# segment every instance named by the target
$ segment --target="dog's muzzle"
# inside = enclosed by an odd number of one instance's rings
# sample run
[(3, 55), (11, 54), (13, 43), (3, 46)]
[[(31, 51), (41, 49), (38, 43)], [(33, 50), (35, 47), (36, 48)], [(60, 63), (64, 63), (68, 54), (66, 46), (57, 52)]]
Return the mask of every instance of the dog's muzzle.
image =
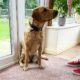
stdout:
[(55, 9), (53, 12), (53, 18), (57, 17), (58, 13), (57, 9), (56, 11)]

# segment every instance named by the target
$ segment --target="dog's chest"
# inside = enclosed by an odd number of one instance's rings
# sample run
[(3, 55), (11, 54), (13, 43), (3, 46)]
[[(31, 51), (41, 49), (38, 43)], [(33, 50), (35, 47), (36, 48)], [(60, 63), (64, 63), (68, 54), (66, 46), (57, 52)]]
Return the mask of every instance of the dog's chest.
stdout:
[(33, 43), (31, 48), (30, 51), (31, 53), (35, 53), (38, 49), (40, 46), (40, 44), (39, 43), (34, 41), (34, 43)]
[(36, 52), (41, 45), (42, 39), (42, 34), (38, 33), (34, 33), (36, 34), (32, 34), (31, 38), (30, 42), (31, 40), (31, 45), (30, 49), (31, 53), (32, 53)]

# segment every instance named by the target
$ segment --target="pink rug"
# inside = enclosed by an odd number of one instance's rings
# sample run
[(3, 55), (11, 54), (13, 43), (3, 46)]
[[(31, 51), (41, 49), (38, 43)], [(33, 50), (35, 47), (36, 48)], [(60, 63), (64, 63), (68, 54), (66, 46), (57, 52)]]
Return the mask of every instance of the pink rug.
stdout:
[(80, 80), (80, 76), (79, 76), (72, 74), (72, 69), (73, 69), (75, 68), (71, 68), (67, 66), (66, 67), (67, 60), (55, 57), (51, 55), (48, 56), (49, 60), (47, 61), (42, 61), (42, 63), (45, 67), (45, 69), (41, 70), (37, 68), (37, 65), (29, 64), (29, 70), (27, 71), (23, 71), (18, 64), (12, 66), (8, 68), (1, 71), (0, 72), (0, 80)]

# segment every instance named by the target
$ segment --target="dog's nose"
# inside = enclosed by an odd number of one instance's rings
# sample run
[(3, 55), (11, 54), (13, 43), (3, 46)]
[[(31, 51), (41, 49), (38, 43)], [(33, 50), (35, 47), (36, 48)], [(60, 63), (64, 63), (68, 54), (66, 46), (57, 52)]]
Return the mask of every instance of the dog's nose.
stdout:
[(56, 10), (54, 10), (53, 13), (53, 18), (54, 18), (58, 15), (58, 11)]

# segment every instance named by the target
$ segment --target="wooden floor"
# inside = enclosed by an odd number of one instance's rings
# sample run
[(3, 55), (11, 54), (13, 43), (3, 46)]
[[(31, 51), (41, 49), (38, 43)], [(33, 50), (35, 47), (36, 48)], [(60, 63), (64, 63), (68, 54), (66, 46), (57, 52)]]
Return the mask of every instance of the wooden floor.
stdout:
[(56, 56), (59, 57), (66, 59), (71, 60), (73, 60), (80, 59), (80, 45), (78, 45), (74, 47), (65, 51), (58, 55)]

